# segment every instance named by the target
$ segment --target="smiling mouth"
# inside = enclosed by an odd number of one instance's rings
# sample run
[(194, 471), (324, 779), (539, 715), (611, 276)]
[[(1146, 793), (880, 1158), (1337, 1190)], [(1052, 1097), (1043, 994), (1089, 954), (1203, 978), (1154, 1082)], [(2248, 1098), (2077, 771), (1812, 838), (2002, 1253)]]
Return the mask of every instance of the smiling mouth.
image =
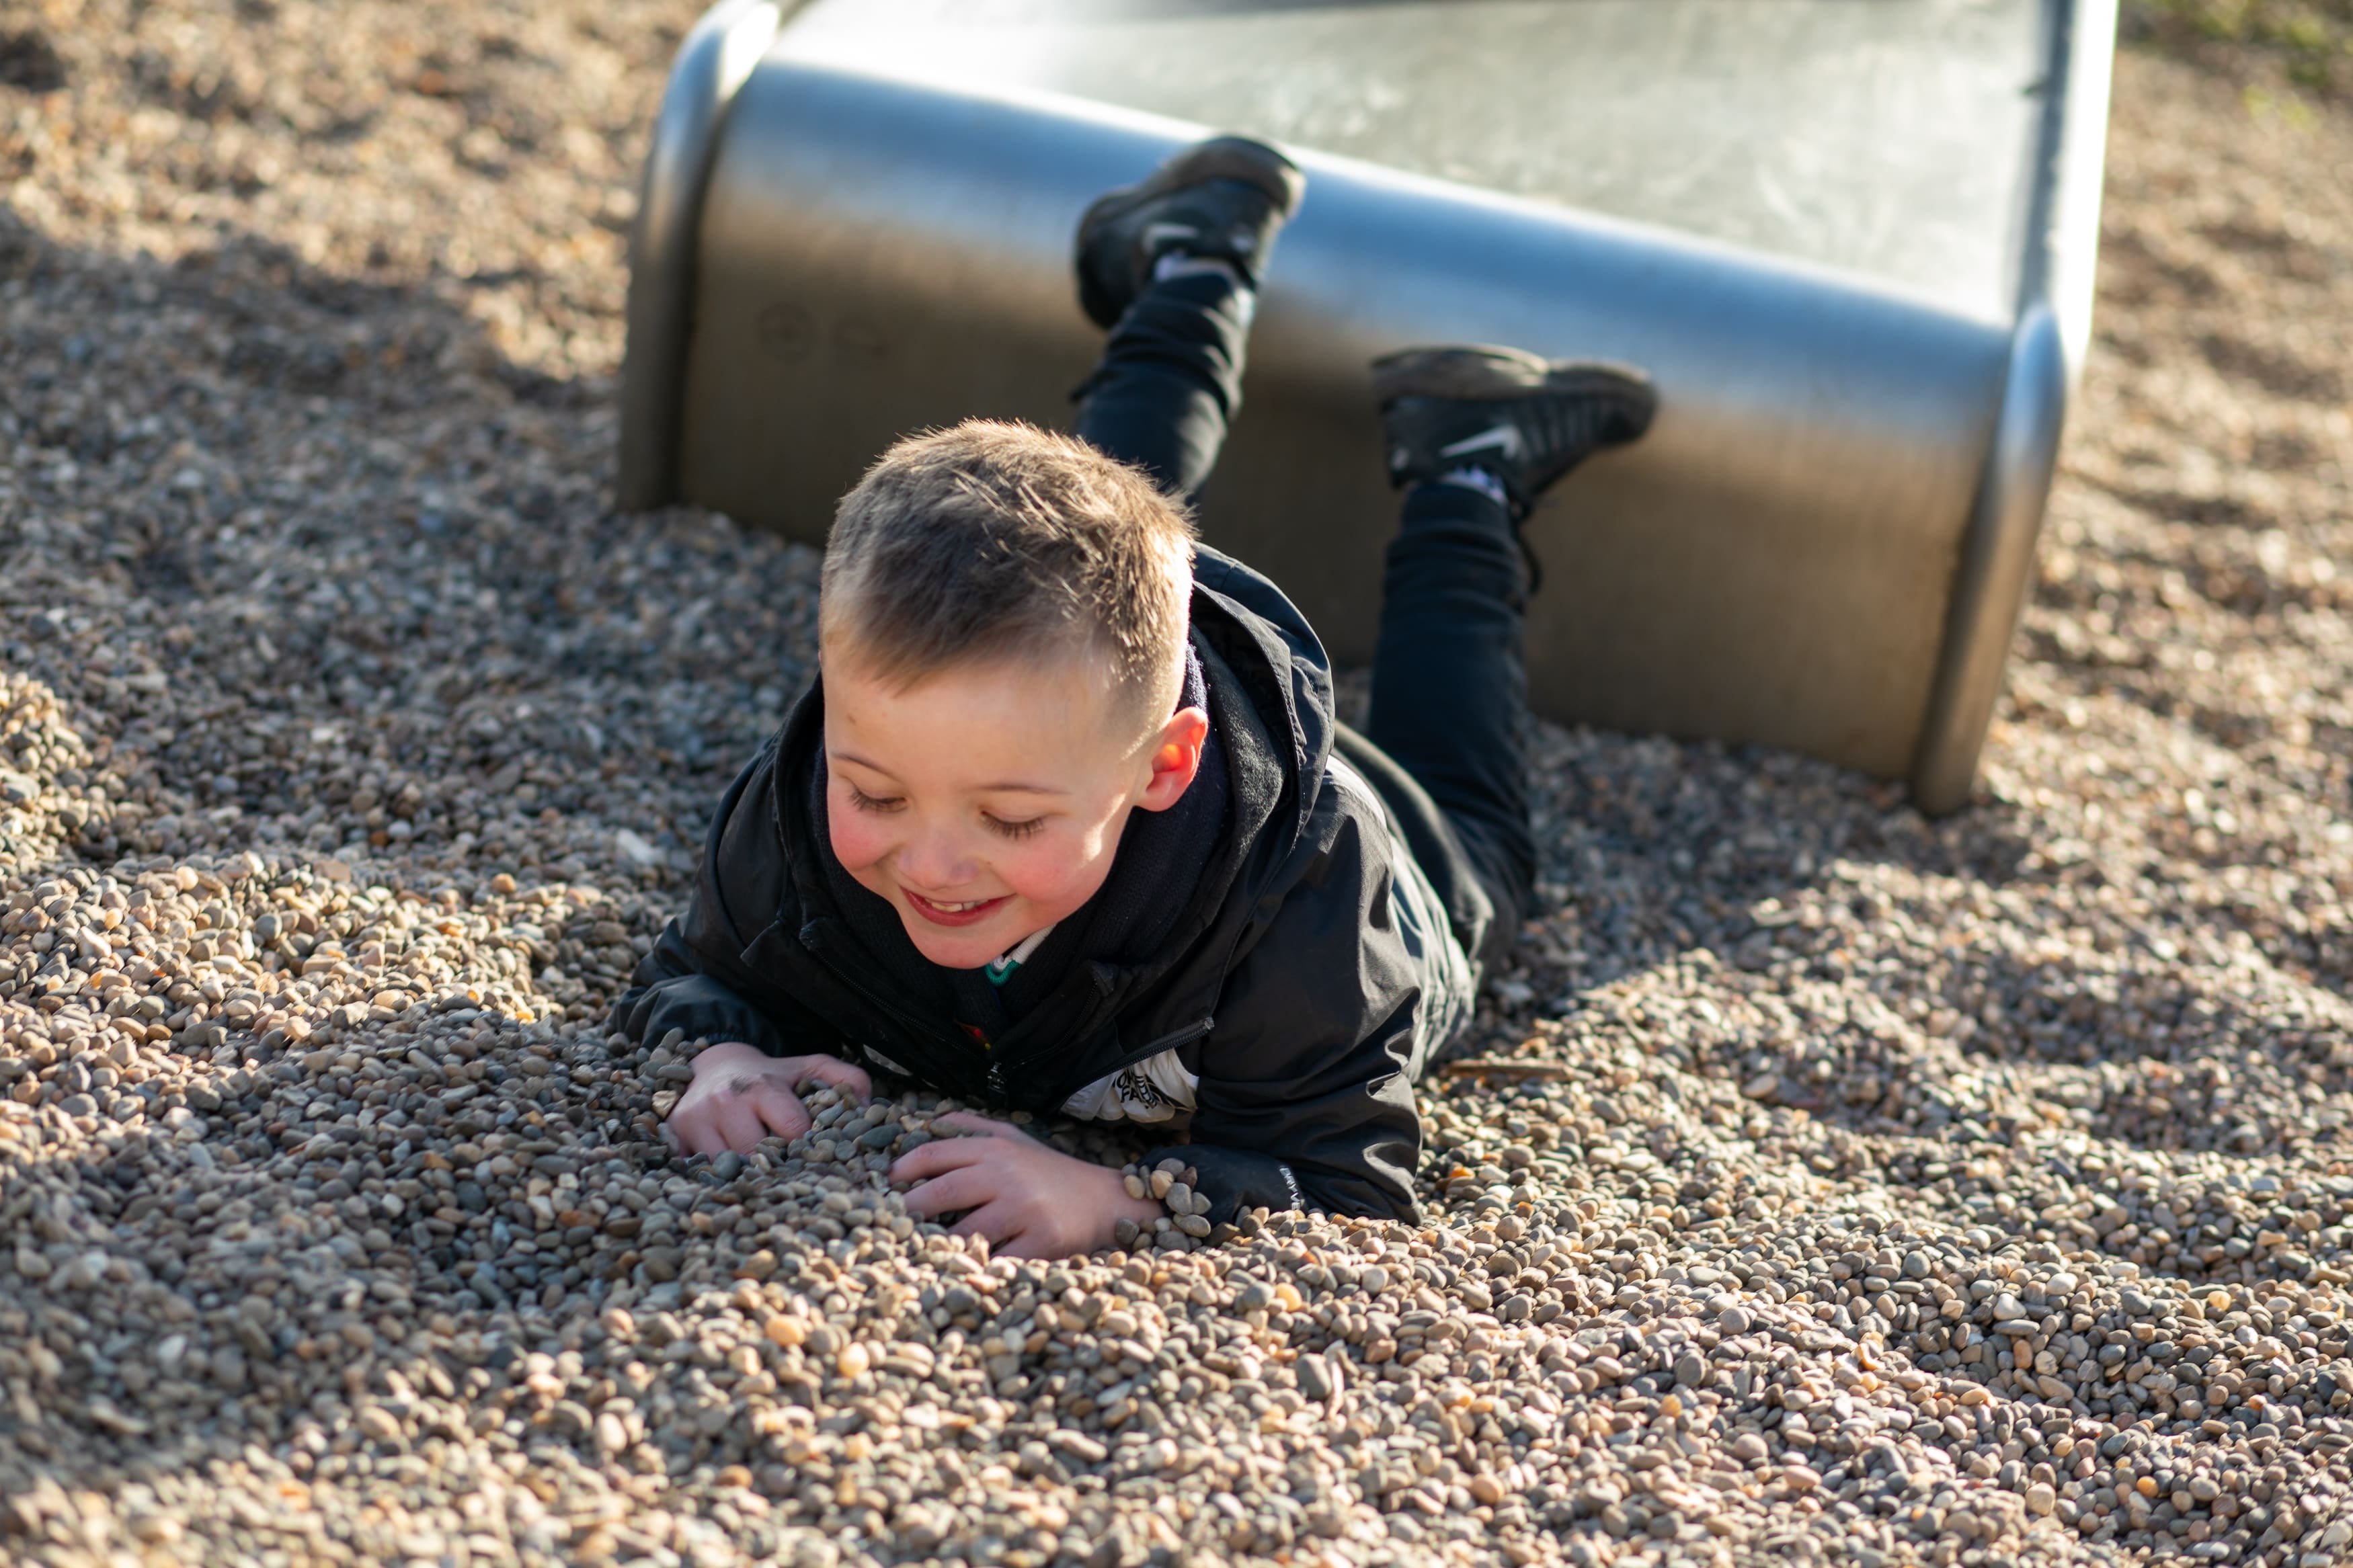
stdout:
[(976, 923), (1008, 901), (1008, 895), (974, 900), (954, 901), (933, 900), (902, 888), (902, 892), (911, 907), (933, 923), (949, 926), (964, 926)]

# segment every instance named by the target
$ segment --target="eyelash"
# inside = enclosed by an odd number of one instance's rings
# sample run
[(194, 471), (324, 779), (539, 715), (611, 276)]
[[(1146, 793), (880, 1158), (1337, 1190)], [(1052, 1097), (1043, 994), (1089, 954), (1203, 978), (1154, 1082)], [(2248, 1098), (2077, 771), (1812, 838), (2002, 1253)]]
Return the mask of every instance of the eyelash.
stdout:
[[(1042, 817), (1010, 823), (984, 814), (984, 819), (993, 830), (1008, 839), (1018, 840), (1026, 838), (1041, 830), (1044, 824)], [(854, 784), (848, 784), (853, 807), (865, 812), (886, 813), (898, 810), (904, 801), (897, 797), (876, 797), (868, 795)]]

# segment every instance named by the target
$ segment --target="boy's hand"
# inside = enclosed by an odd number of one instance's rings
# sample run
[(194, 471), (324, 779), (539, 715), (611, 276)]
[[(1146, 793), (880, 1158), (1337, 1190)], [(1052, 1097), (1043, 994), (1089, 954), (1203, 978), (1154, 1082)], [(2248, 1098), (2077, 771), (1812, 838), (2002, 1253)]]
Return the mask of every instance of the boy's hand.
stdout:
[(798, 1138), (810, 1130), (811, 1119), (797, 1093), (810, 1083), (824, 1083), (855, 1095), (861, 1101), (871, 1095), (871, 1079), (863, 1069), (828, 1055), (775, 1058), (744, 1043), (721, 1043), (709, 1046), (692, 1059), (693, 1079), (661, 1129), (666, 1141), (684, 1153), (746, 1152), (766, 1137)]
[(997, 1256), (1047, 1259), (1095, 1251), (1113, 1245), (1114, 1221), (1124, 1215), (1147, 1227), (1166, 1212), (1157, 1202), (1129, 1197), (1117, 1171), (1060, 1153), (1026, 1135), (1019, 1128), (965, 1112), (939, 1118), (934, 1125), (980, 1135), (934, 1141), (898, 1159), (890, 1173), (893, 1184), (921, 1182), (904, 1198), (907, 1212), (920, 1217), (970, 1210), (953, 1228), (955, 1233), (985, 1235)]

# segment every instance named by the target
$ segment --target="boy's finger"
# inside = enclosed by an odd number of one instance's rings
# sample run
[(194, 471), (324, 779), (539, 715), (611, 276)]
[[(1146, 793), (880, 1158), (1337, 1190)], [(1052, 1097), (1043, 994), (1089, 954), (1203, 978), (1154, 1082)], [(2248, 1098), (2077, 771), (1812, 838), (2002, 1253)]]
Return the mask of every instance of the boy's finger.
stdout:
[(854, 1094), (862, 1101), (872, 1096), (871, 1079), (863, 1069), (831, 1056), (816, 1056), (805, 1058), (798, 1075), (798, 1087), (812, 1083), (819, 1083)]
[(723, 1101), (718, 1109), (715, 1130), (720, 1147), (712, 1152), (727, 1151), (742, 1152), (751, 1150), (766, 1135), (766, 1129), (750, 1097), (739, 1097)]
[(985, 1171), (969, 1167), (946, 1173), (913, 1188), (902, 1200), (908, 1214), (922, 1217), (991, 1205), (997, 1196), (996, 1184)]
[(672, 1119), (681, 1150), (687, 1154), (713, 1153), (723, 1150), (723, 1142), (708, 1113)]
[(664, 1138), (674, 1149), (692, 1152), (688, 1146), (692, 1139), (702, 1131), (708, 1120), (706, 1103), (701, 1100), (690, 1099), (679, 1105), (662, 1125), (661, 1131)]
[(1039, 1239), (1041, 1233), (1034, 1230), (1025, 1230), (1002, 1241), (992, 1238), (991, 1248), (992, 1256), (1016, 1259), (1054, 1260), (1073, 1255), (1076, 1249), (1066, 1247), (1052, 1245)]
[(933, 1125), (989, 1137), (1027, 1136), (1023, 1130), (1012, 1123), (986, 1117), (972, 1111), (956, 1111), (934, 1119)]
[(983, 1142), (967, 1139), (944, 1139), (927, 1143), (900, 1157), (891, 1168), (890, 1176), (893, 1184), (915, 1181), (976, 1164), (989, 1157), (990, 1151)]
[(950, 1229), (952, 1234), (962, 1236), (978, 1235), (988, 1238), (993, 1251), (1013, 1240), (1020, 1232), (1018, 1222), (1008, 1205), (992, 1202), (976, 1208)]
[(774, 1134), (788, 1141), (801, 1137), (809, 1131), (813, 1121), (797, 1096), (780, 1088), (770, 1086), (751, 1097), (749, 1103), (759, 1120)]

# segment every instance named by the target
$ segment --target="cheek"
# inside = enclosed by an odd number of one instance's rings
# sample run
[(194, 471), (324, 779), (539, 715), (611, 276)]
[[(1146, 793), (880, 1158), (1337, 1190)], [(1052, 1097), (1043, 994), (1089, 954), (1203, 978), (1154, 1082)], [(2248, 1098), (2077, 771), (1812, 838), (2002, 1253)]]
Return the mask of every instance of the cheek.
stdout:
[(896, 845), (890, 817), (858, 810), (846, 797), (837, 791), (828, 797), (828, 832), (833, 853), (843, 867), (853, 873), (863, 870), (886, 857)]
[(1083, 835), (1046, 832), (998, 849), (992, 855), (992, 868), (1008, 889), (1057, 919), (1082, 905), (1099, 889), (1108, 874), (1113, 857), (1106, 850), (1094, 849)]

